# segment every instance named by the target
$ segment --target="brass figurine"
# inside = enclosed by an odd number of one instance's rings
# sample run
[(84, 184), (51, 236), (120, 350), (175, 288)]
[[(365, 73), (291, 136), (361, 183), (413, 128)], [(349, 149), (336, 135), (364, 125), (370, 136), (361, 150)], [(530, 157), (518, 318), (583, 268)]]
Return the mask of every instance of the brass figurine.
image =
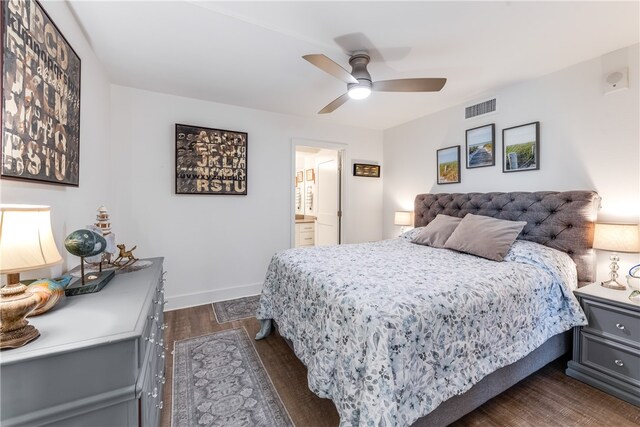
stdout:
[(136, 246), (127, 251), (125, 244), (118, 244), (117, 247), (119, 250), (119, 254), (117, 258), (111, 263), (114, 265), (123, 268), (134, 263), (139, 260), (133, 255), (133, 251), (138, 247)]

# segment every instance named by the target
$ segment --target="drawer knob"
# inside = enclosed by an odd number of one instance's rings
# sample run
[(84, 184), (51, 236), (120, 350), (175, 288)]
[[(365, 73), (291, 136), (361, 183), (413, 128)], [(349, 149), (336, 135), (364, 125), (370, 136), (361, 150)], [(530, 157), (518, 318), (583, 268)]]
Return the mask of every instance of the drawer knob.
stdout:
[(163, 407), (163, 401), (159, 401), (161, 402), (159, 404), (155, 405), (157, 409), (162, 409)]
[(618, 359), (617, 358), (614, 362), (617, 366), (622, 367), (624, 366), (624, 362), (622, 360)]
[(616, 327), (620, 330), (624, 330), (625, 328), (625, 326), (619, 323), (616, 323)]

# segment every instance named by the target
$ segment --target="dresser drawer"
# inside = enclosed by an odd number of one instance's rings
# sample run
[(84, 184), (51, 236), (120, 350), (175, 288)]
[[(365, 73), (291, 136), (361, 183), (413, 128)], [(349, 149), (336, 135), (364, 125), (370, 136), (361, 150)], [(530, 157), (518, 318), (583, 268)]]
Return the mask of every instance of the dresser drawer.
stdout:
[(636, 385), (640, 385), (640, 355), (638, 351), (626, 346), (613, 341), (603, 339), (583, 332), (581, 333), (582, 343), (580, 362), (587, 366), (600, 370), (611, 376)]
[(308, 232), (301, 232), (299, 235), (299, 245), (302, 246), (310, 246), (314, 245), (315, 241), (314, 233), (315, 232), (312, 231)]
[(314, 225), (316, 224), (312, 223), (299, 223), (297, 225), (299, 232), (303, 233), (304, 232), (314, 232), (315, 227)]
[(583, 302), (583, 307), (588, 319), (589, 324), (584, 330), (595, 333), (601, 333), (619, 338), (633, 345), (634, 344), (640, 346), (640, 314), (635, 312), (585, 299)]
[(148, 350), (149, 346), (155, 347), (163, 337), (164, 329), (163, 322), (164, 318), (163, 314), (164, 306), (164, 279), (162, 278), (158, 283), (153, 296), (151, 305), (145, 318), (146, 322), (144, 328), (143, 334), (140, 338), (140, 343), (139, 366), (141, 366)]

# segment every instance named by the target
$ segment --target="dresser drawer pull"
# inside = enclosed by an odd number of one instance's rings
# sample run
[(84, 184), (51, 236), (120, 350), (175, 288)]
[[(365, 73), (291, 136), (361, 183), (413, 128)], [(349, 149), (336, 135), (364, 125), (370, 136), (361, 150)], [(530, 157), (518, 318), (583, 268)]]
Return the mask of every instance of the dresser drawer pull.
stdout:
[(168, 325), (168, 323), (163, 323), (160, 328), (162, 330), (163, 330), (167, 329)]
[(619, 323), (616, 323), (616, 327), (620, 330), (624, 330), (625, 328), (625, 326)]
[(157, 387), (154, 387), (153, 391), (152, 392), (148, 392), (148, 396), (153, 397), (151, 398), (156, 398), (158, 395), (157, 391)]
[(617, 358), (614, 362), (617, 366), (622, 367), (624, 366), (624, 362), (622, 360), (618, 359)]
[(159, 404), (155, 405), (157, 409), (162, 409), (163, 407), (163, 401), (159, 401), (161, 402)]

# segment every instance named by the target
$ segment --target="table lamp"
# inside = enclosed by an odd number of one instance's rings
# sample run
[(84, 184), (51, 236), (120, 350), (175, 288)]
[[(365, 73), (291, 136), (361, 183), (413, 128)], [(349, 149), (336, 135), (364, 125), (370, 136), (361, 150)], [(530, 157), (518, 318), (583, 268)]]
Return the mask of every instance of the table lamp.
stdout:
[(413, 212), (407, 211), (396, 211), (394, 217), (394, 225), (398, 225), (402, 226), (401, 229), (401, 234), (403, 233), (406, 226), (410, 226), (413, 224), (413, 220), (412, 216)]
[(607, 224), (597, 223), (595, 226), (595, 233), (593, 247), (597, 249), (615, 252), (610, 257), (610, 280), (601, 283), (602, 286), (613, 289), (622, 290), (626, 289), (626, 285), (618, 282), (618, 265), (619, 257), (616, 253), (623, 252), (633, 253), (640, 251), (640, 233), (638, 225), (626, 224)]
[(37, 329), (25, 320), (25, 316), (35, 309), (40, 298), (28, 291), (26, 286), (20, 283), (20, 272), (43, 268), (59, 263), (62, 259), (55, 244), (51, 228), (50, 215), (50, 208), (46, 206), (20, 205), (0, 205), (0, 273), (7, 274), (7, 285), (0, 289), (0, 349), (20, 347), (35, 339), (40, 335)]

